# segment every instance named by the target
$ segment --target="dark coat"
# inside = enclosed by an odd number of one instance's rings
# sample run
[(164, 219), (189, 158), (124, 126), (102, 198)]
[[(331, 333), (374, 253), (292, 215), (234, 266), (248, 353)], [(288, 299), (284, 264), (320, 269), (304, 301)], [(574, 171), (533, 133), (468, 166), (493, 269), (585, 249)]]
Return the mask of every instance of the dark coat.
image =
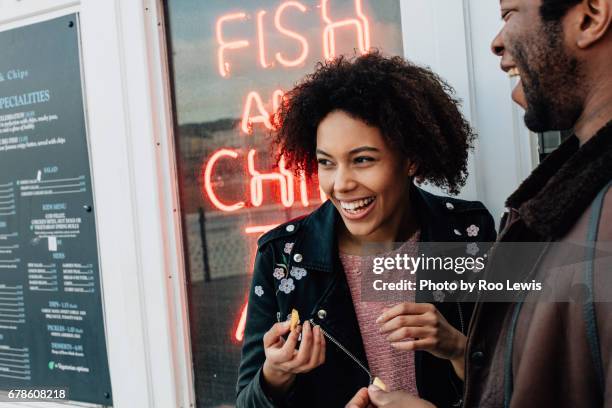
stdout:
[[(523, 260), (523, 265), (513, 269), (516, 273), (515, 281), (551, 282), (556, 289), (554, 298), (549, 300), (534, 292), (520, 294), (525, 302), (503, 303), (478, 303), (470, 326), (467, 349), (465, 406), (484, 408), (511, 407), (567, 408), (574, 407), (612, 407), (612, 268), (609, 255), (595, 260), (589, 273), (588, 248), (596, 248), (610, 253), (612, 240), (612, 192), (609, 188), (612, 180), (612, 123), (580, 147), (577, 137), (569, 138), (543, 162), (507, 201), (509, 209), (496, 248), (507, 242), (530, 242), (529, 246), (538, 248), (532, 260)], [(495, 279), (499, 270), (494, 248), (486, 272), (487, 279)], [(576, 255), (567, 255), (575, 249)]]
[[(327, 339), (326, 362), (309, 373), (298, 375), (292, 388), (283, 401), (270, 401), (264, 393), (261, 384), (261, 371), (265, 358), (262, 340), (264, 334), (278, 321), (284, 321), (293, 308), (298, 310), (302, 321), (310, 318), (367, 367), (367, 361), (349, 289), (339, 257), (335, 227), (341, 217), (331, 202), (327, 201), (309, 215), (282, 225), (270, 231), (259, 239), (247, 316), (244, 342), (237, 386), (237, 407), (264, 407), (279, 406), (302, 407), (343, 407), (360, 387), (368, 386), (370, 376), (343, 351)], [(479, 235), (469, 240), (494, 241), (496, 236), (493, 218), (481, 203), (436, 196), (415, 187), (410, 197), (420, 221), (421, 241), (446, 242), (468, 241), (466, 230), (471, 225), (479, 226)], [(415, 370), (418, 390), (420, 395), (442, 407), (452, 406), (461, 400), (463, 383), (456, 377), (449, 361), (437, 358), (426, 352), (417, 351), (415, 357)], [(465, 333), (472, 309), (471, 305), (450, 302), (436, 305), (448, 322)], [(277, 263), (285, 263), (289, 270), (295, 266), (307, 274), (288, 285), (273, 276)]]

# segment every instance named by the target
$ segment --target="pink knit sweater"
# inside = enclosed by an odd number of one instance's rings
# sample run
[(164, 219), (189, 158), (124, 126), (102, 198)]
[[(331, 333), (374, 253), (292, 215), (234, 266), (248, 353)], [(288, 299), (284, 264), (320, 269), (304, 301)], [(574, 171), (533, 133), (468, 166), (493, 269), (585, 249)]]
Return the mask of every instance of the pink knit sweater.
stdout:
[[(388, 334), (379, 334), (380, 325), (375, 322), (385, 308), (398, 303), (391, 298), (386, 302), (371, 302), (361, 301), (361, 286), (362, 278), (360, 268), (361, 263), (366, 261), (367, 257), (340, 253), (340, 259), (345, 272), (362, 337), (368, 364), (372, 375), (380, 378), (390, 390), (404, 390), (414, 395), (418, 395), (416, 383), (414, 364), (414, 352), (410, 352), (394, 349), (386, 339)], [(406, 253), (410, 256), (416, 256), (416, 245), (408, 245), (418, 242), (420, 232), (416, 232), (397, 252)], [(407, 301), (406, 294), (402, 294), (402, 301)]]

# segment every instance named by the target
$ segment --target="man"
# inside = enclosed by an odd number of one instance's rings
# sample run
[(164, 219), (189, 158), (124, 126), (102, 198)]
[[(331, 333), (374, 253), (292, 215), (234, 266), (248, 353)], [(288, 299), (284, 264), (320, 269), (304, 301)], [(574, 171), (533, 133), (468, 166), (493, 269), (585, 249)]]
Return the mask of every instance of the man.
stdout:
[[(540, 165), (507, 200), (508, 213), (504, 218), (498, 242), (547, 242), (557, 244), (557, 251), (543, 249), (540, 257), (528, 267), (517, 270), (517, 277), (526, 280), (544, 278), (559, 257), (559, 246), (571, 242), (595, 241), (598, 246), (612, 242), (612, 189), (608, 190), (612, 177), (612, 0), (500, 0), (501, 14), (505, 24), (492, 43), (493, 52), (501, 58), (501, 68), (512, 76), (520, 74), (521, 80), (513, 92), (513, 99), (525, 108), (525, 124), (534, 131), (574, 129), (574, 135), (567, 140)], [(478, 302), (470, 326), (466, 356), (464, 407), (612, 407), (612, 268), (604, 268), (596, 259), (586, 276), (582, 273), (553, 275), (559, 288), (566, 289), (561, 302), (538, 301), (537, 294), (526, 294), (525, 302), (508, 303)], [(349, 406), (422, 407), (426, 402), (412, 398), (400, 392), (386, 393), (371, 387), (359, 391)], [(495, 278), (495, 253), (487, 271), (487, 278)], [(582, 300), (573, 300), (575, 288), (584, 288)]]
[[(561, 260), (559, 248), (571, 242), (596, 241), (601, 244), (612, 241), (612, 191), (608, 191), (612, 171), (612, 0), (501, 0), (500, 5), (504, 26), (492, 43), (493, 52), (500, 57), (502, 70), (522, 77), (512, 96), (520, 103), (522, 90), (525, 100), (525, 123), (533, 131), (573, 129), (575, 136), (570, 137), (535, 170), (507, 200), (508, 211), (497, 242), (554, 242), (550, 250), (543, 250), (536, 262), (516, 272), (523, 280), (553, 278), (557, 287), (567, 288), (560, 295), (562, 302), (539, 301), (536, 293), (527, 294), (524, 303), (478, 303), (470, 327), (466, 356), (465, 407), (591, 407), (612, 406), (612, 368), (610, 356), (612, 341), (612, 309), (609, 303), (593, 303), (591, 299), (610, 300), (612, 275), (596, 264), (590, 279), (585, 279), (582, 266), (573, 274), (561, 273), (552, 276), (550, 267)], [(586, 285), (586, 299), (572, 300), (577, 284)], [(494, 278), (496, 270), (494, 256), (489, 272)]]

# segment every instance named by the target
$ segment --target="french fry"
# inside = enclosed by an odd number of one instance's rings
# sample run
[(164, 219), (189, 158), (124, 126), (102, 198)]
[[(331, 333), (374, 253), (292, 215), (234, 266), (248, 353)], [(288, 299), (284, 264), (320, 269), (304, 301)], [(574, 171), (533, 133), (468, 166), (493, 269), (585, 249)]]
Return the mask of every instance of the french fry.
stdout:
[(375, 377), (373, 381), (373, 385), (377, 386), (379, 388), (384, 391), (387, 391), (387, 387), (381, 379), (377, 377)]
[(298, 311), (296, 309), (292, 309), (291, 316), (290, 330), (293, 331), (297, 326), (300, 322), (299, 315)]

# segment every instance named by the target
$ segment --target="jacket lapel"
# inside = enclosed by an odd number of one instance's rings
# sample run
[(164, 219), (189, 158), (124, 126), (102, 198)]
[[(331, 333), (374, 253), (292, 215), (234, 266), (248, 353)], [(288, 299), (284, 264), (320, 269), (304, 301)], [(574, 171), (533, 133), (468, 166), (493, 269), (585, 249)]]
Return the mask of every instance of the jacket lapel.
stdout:
[(439, 198), (413, 185), (410, 197), (418, 219), (420, 231), (420, 242), (451, 242), (456, 241), (457, 237), (452, 233), (452, 229), (448, 222), (448, 214), (442, 210)]
[(309, 268), (328, 273), (334, 272), (333, 264), (337, 257), (336, 226), (339, 216), (331, 201), (327, 200), (307, 218), (297, 239), (293, 251), (293, 257), (291, 261), (295, 262), (295, 255), (299, 254), (300, 263), (303, 268)]

